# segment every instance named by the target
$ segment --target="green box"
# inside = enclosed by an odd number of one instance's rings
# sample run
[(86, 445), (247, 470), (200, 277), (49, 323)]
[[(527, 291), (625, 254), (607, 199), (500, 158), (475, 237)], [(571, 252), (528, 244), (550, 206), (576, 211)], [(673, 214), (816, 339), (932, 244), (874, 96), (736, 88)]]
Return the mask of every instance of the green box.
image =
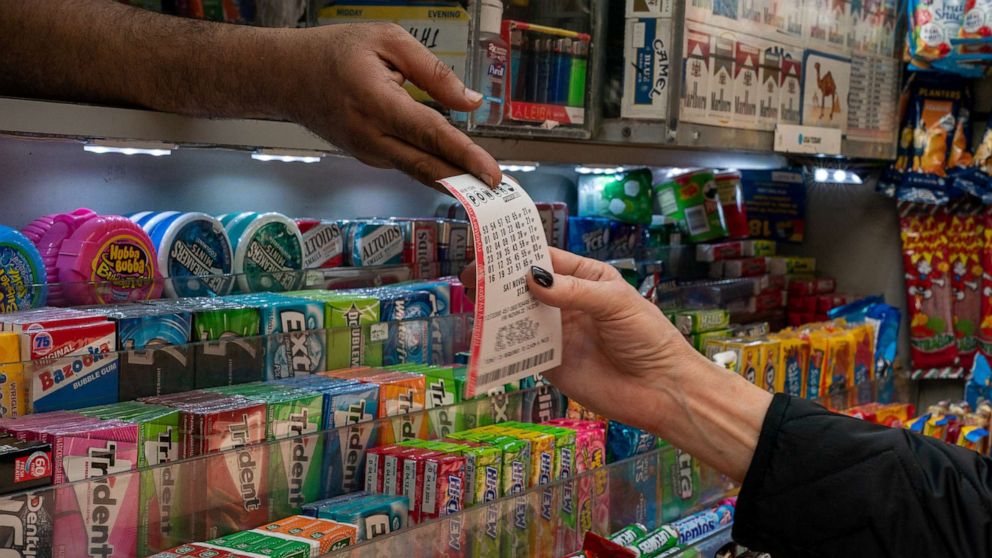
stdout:
[(702, 489), (700, 481), (700, 462), (687, 453), (673, 447), (671, 451), (661, 451), (662, 480), (661, 493), (661, 523), (668, 523), (676, 520), (694, 511), (700, 499), (700, 493)]
[(327, 291), (302, 291), (288, 294), (325, 302), (325, 326), (328, 332), (326, 369), (331, 370), (360, 366), (382, 366), (383, 339), (379, 339), (376, 331), (372, 330), (371, 326), (380, 322), (380, 303), (378, 298), (372, 295)]
[(705, 352), (706, 342), (711, 339), (731, 338), (733, 332), (729, 329), (721, 329), (718, 330), (694, 334), (691, 336), (693, 345), (698, 352)]
[(677, 176), (670, 181), (656, 186), (655, 195), (663, 216), (679, 221), (687, 234), (689, 242), (695, 243), (724, 238), (727, 234), (720, 201), (717, 194), (717, 188), (714, 172), (703, 170)]
[(298, 513), (303, 504), (317, 500), (321, 494), (321, 484), (324, 453), (324, 437), (316, 433), (321, 430), (323, 414), (323, 394), (298, 390), (283, 393), (255, 396), (267, 403), (267, 439), (281, 441), (270, 446), (269, 485), (272, 519), (276, 520)]
[(707, 309), (705, 310), (686, 310), (679, 313), (675, 316), (675, 325), (680, 332), (685, 335), (689, 335), (707, 332), (729, 328), (730, 319), (729, 314), (725, 309)]

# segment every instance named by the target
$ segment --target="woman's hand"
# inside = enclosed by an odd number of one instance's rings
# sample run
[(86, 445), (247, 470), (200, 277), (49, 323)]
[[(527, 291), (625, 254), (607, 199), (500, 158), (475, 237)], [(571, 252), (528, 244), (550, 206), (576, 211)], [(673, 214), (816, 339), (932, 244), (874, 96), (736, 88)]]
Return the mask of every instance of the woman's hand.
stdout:
[[(751, 460), (771, 395), (710, 361), (695, 351), (657, 308), (623, 280), (618, 271), (607, 264), (551, 248), (553, 271), (534, 268), (528, 278), (530, 291), (539, 301), (562, 309), (563, 333), (563, 365), (543, 375), (568, 396), (601, 415), (653, 432), (736, 480), (742, 480)], [(475, 267), (468, 268), (461, 278), (469, 288), (475, 285)]]
[(490, 186), (499, 185), (501, 171), (493, 157), (452, 125), (437, 111), (412, 99), (402, 85), (408, 80), (425, 91), (436, 101), (452, 110), (471, 111), (482, 105), (482, 95), (466, 87), (450, 68), (400, 26), (393, 24), (347, 24), (281, 31), (291, 44), (292, 53), (285, 59), (297, 61), (296, 82), (285, 86), (303, 89), (287, 97), (289, 117), (312, 130), (367, 164), (384, 168), (397, 168), (433, 188), (436, 180), (469, 172)]

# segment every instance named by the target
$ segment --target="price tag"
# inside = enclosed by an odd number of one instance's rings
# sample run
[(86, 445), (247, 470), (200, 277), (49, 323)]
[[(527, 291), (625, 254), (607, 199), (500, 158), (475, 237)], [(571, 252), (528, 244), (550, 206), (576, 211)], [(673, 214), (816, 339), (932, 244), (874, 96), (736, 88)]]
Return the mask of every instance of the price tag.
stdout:
[(388, 329), (388, 323), (379, 323), (377, 324), (372, 324), (370, 327), (370, 340), (374, 343), (384, 341), (387, 339), (389, 334)]
[(548, 270), (552, 269), (548, 245), (537, 209), (528, 194), (513, 180), (505, 175), (499, 187), (492, 189), (471, 175), (462, 175), (439, 181), (464, 205), (470, 221), (475, 244), (476, 272), (476, 294), (475, 317), (466, 390), (468, 397), (559, 366), (561, 362), (561, 311), (539, 302), (528, 292), (527, 277), (532, 266), (536, 265)]

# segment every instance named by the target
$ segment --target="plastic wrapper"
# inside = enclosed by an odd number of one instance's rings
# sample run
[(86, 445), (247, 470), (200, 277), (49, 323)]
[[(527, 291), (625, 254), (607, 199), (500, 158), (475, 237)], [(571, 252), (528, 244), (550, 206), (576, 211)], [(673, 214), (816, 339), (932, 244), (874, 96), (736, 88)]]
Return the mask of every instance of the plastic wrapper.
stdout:
[(925, 206), (902, 206), (900, 222), (910, 325), (911, 360), (915, 368), (931, 368), (956, 365), (957, 359), (957, 347), (954, 336), (952, 290), (950, 282), (950, 265), (947, 233), (948, 219), (946, 214), (937, 208)]
[(955, 215), (950, 218), (950, 225), (948, 233), (948, 246), (951, 265), (950, 271), (953, 300), (953, 324), (961, 367), (970, 369), (977, 346), (976, 334), (981, 316), (981, 286), (983, 271), (981, 259), (983, 244), (979, 227), (981, 220), (972, 215)]

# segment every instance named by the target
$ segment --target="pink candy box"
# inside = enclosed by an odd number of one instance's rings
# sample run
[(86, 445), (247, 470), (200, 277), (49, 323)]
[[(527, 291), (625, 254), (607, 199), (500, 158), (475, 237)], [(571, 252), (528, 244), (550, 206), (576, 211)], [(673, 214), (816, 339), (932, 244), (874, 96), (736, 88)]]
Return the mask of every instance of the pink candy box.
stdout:
[(156, 254), (149, 236), (136, 224), (123, 216), (98, 216), (86, 220), (62, 243), (58, 259), (59, 279), (69, 303), (80, 305), (128, 302), (157, 298), (162, 294), (162, 278), (158, 269)]

